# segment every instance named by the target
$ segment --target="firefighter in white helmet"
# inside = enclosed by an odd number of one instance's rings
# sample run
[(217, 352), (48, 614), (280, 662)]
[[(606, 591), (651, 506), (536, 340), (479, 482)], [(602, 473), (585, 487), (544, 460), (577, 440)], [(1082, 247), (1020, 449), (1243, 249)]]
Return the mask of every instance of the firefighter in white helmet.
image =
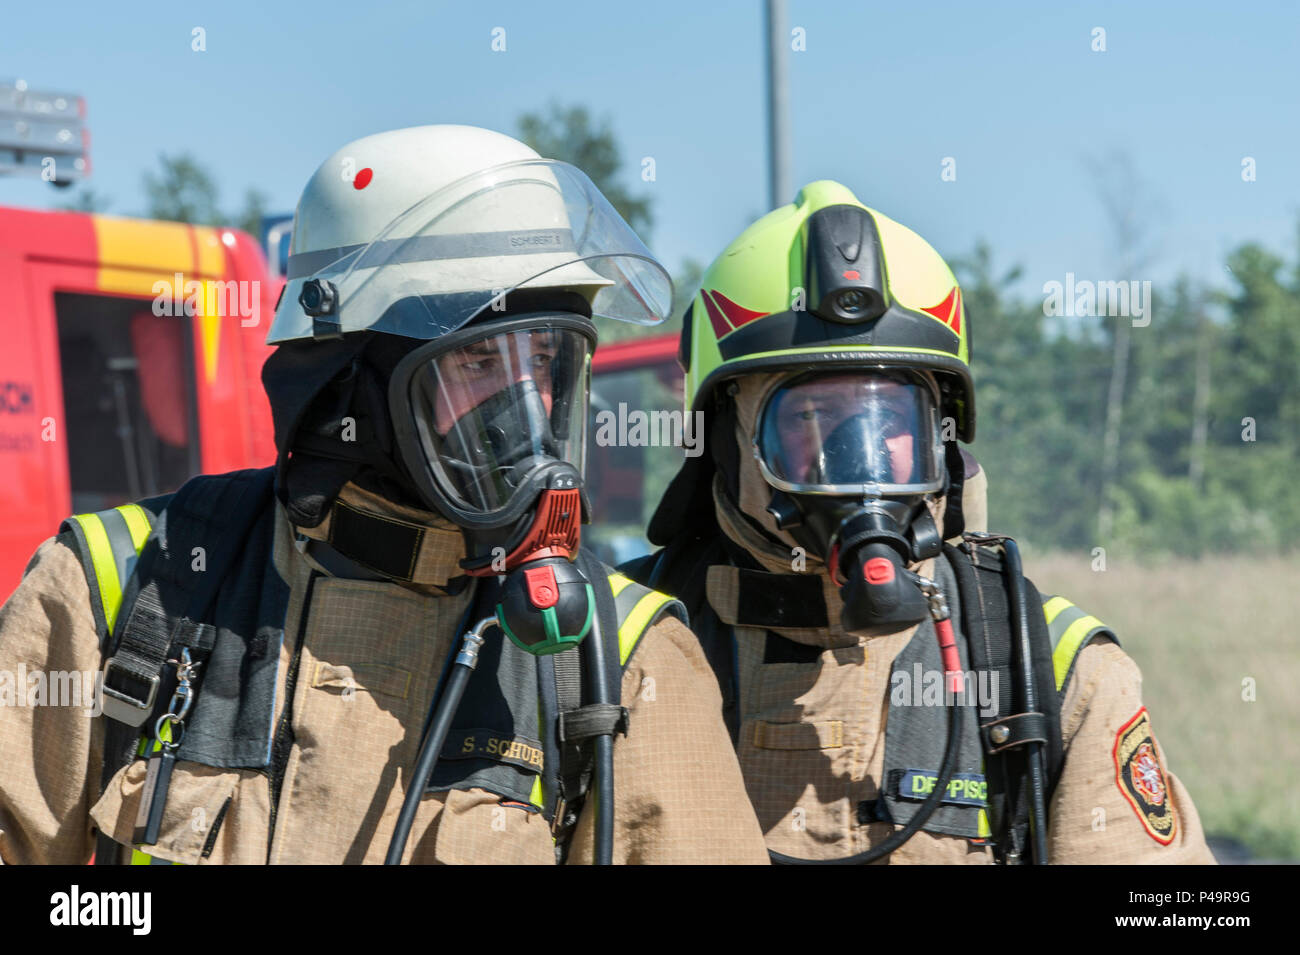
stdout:
[(0, 612), (0, 665), (103, 672), (102, 712), (13, 710), (0, 725), (0, 859), (8, 862), (97, 863), (592, 862), (766, 862), (763, 840), (719, 713), (719, 693), (678, 603), (603, 567), (579, 548), (589, 360), (602, 321), (661, 322), (672, 299), (668, 276), (585, 175), (494, 131), (432, 125), (369, 136), (343, 147), (311, 177), (296, 212), (287, 283), (267, 342), (278, 346), (263, 370), (280, 452), (275, 468), (195, 478), (173, 495), (72, 518), (36, 552), (22, 583)]

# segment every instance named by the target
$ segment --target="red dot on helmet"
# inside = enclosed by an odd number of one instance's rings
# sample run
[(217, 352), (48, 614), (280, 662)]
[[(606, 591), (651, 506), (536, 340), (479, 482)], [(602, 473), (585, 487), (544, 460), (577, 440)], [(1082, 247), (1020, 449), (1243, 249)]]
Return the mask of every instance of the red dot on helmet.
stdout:
[(353, 180), (353, 185), (355, 189), (360, 190), (366, 188), (372, 180), (373, 176), (373, 171), (369, 166), (358, 171)]
[(894, 566), (886, 557), (876, 557), (868, 560), (865, 564), (863, 570), (864, 579), (870, 584), (877, 585), (891, 582), (894, 578)]
[(843, 277), (847, 280), (854, 280), (852, 281), (860, 280), (860, 273), (856, 270), (847, 270), (843, 273)]

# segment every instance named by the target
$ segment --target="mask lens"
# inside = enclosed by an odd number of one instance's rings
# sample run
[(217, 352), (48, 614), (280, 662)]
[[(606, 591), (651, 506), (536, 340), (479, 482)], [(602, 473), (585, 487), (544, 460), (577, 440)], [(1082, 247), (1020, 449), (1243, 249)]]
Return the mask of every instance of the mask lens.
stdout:
[(589, 339), (572, 329), (547, 328), (510, 332), (484, 338), (422, 362), (413, 372), (406, 389), (423, 460), (438, 485), (458, 507), (489, 515), (504, 508), (530, 475), (545, 464), (565, 461), (582, 473), (584, 465), (587, 375), (590, 351)]
[(778, 387), (768, 398), (760, 415), (759, 450), (768, 478), (784, 490), (835, 493), (902, 493), (935, 490), (941, 483), (938, 454), (937, 415), (930, 385), (914, 373), (818, 373), (796, 377)]

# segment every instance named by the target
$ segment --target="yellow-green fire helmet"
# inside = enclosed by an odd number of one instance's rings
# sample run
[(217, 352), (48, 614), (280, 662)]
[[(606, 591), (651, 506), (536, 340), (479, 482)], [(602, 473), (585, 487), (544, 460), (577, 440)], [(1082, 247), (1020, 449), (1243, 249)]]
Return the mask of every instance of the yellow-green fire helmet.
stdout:
[[(715, 525), (712, 487), (715, 473), (722, 477), (724, 491), (736, 501), (739, 448), (734, 434), (734, 406), (718, 385), (745, 374), (823, 368), (906, 368), (931, 372), (940, 388), (940, 414), (953, 419), (955, 437), (970, 442), (975, 434), (974, 391), (969, 369), (969, 330), (960, 289), (950, 268), (926, 241), (906, 227), (863, 205), (848, 188), (830, 180), (805, 185), (793, 202), (762, 217), (737, 237), (708, 268), (685, 319), (678, 356), (686, 373), (685, 405), (707, 419), (704, 454), (686, 457), (659, 504), (646, 533), (656, 546), (708, 536)], [(960, 487), (964, 465), (956, 444), (950, 441), (945, 451), (951, 487)], [(945, 538), (961, 532), (959, 507), (946, 511)]]
[(685, 396), (687, 409), (705, 409), (709, 394), (720, 383), (744, 374), (823, 367), (899, 367), (934, 372), (941, 389), (941, 414), (954, 418), (958, 438), (971, 442), (975, 427), (974, 389), (969, 369), (969, 334), (960, 287), (941, 256), (915, 232), (863, 204), (842, 184), (822, 179), (802, 188), (793, 202), (764, 216), (742, 232), (708, 268), (685, 319), (679, 356), (686, 373)]

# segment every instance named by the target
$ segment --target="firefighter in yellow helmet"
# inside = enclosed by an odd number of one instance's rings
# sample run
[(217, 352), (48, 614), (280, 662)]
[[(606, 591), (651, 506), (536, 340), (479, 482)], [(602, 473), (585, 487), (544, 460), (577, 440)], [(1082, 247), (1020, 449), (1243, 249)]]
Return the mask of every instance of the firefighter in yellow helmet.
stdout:
[(1108, 627), (1062, 597), (1041, 594), (1022, 576), (1016, 543), (1005, 536), (964, 534), (963, 503), (983, 513), (982, 493), (963, 502), (962, 484), (978, 472), (958, 445), (975, 436), (975, 399), (969, 364), (970, 330), (960, 288), (946, 263), (918, 234), (862, 204), (841, 184), (819, 180), (745, 230), (706, 271), (681, 335), (687, 409), (705, 413), (707, 454), (686, 460), (655, 514), (647, 535), (663, 549), (624, 568), (634, 579), (682, 598), (717, 675), (746, 784), (775, 861), (825, 863), (1211, 862), (1195, 808), (1182, 784), (1168, 771), (1140, 695), (1140, 673)]
[(721, 718), (717, 685), (675, 602), (615, 574), (579, 549), (588, 377), (598, 322), (615, 319), (652, 324), (664, 318), (672, 296), (666, 273), (582, 172), (491, 130), (445, 124), (379, 133), (345, 145), (310, 179), (296, 212), (287, 286), (267, 340), (278, 347), (262, 371), (276, 427), (277, 467), (194, 478), (173, 495), (70, 518), (38, 551), (0, 615), (0, 671), (103, 673), (102, 711), (89, 720), (82, 706), (0, 707), (0, 861), (19, 863), (102, 863), (452, 863), (661, 862), (768, 863), (764, 844)]

